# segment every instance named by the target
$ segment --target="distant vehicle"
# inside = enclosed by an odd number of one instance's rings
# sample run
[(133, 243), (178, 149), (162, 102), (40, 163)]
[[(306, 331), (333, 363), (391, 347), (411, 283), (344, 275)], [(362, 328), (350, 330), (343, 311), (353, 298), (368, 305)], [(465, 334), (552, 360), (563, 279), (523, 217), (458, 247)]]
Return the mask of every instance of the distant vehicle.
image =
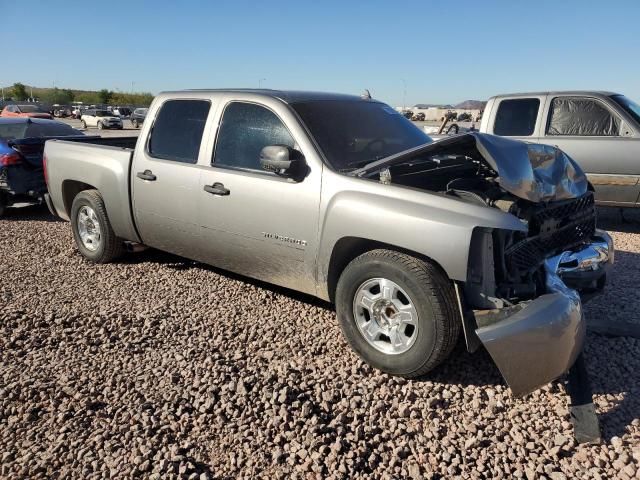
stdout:
[(130, 116), (132, 114), (132, 110), (128, 107), (116, 107), (111, 111), (116, 115), (125, 118)]
[(148, 112), (148, 108), (138, 108), (133, 111), (133, 112), (130, 118), (130, 120), (134, 128), (138, 128), (141, 124), (142, 125), (145, 119)]
[(6, 209), (16, 203), (40, 203), (46, 190), (42, 161), (45, 139), (57, 138), (70, 139), (74, 137), (86, 138), (83, 133), (61, 122), (52, 120), (33, 118), (0, 118), (0, 218), (4, 213)]
[(85, 129), (89, 127), (96, 127), (99, 129), (123, 129), (122, 119), (118, 116), (107, 110), (89, 109), (82, 114), (81, 119), (82, 124)]
[(26, 117), (35, 118), (52, 119), (52, 115), (41, 108), (37, 105), (29, 104), (31, 105), (7, 105), (2, 111), (0, 117)]
[(479, 132), (509, 137), (530, 142), (553, 145), (559, 147), (578, 163), (586, 173), (595, 190), (595, 200), (600, 205), (622, 207), (640, 207), (640, 105), (621, 94), (597, 91), (558, 91), (554, 92), (525, 93), (501, 95), (490, 98), (485, 108)]
[(409, 110), (406, 110), (402, 112), (402, 115), (406, 118), (410, 120), (411, 119), (413, 115), (413, 111)]
[(53, 109), (53, 116), (57, 118), (62, 118), (71, 116), (71, 107), (63, 105), (54, 104), (52, 107)]
[(416, 121), (424, 121), (425, 119), (425, 114), (422, 112), (421, 112), (414, 114), (411, 118), (411, 120)]
[(464, 112), (457, 115), (457, 121), (461, 122), (472, 121), (472, 116), (470, 113)]

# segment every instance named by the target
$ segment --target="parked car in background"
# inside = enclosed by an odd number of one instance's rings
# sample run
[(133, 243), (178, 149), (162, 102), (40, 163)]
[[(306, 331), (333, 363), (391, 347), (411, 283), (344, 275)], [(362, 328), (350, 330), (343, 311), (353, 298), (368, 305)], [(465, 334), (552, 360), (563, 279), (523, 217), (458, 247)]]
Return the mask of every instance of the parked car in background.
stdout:
[[(485, 345), (516, 397), (532, 391), (565, 373), (581, 354), (586, 332), (579, 292), (601, 292), (614, 254), (609, 234), (597, 229), (592, 193), (581, 169), (559, 149), (476, 133), (454, 136), (435, 143), (411, 122), (389, 106), (368, 97), (268, 90), (197, 90), (156, 95), (149, 111), (150, 120), (138, 138), (121, 139), (129, 148), (112, 149), (86, 143), (47, 141), (45, 149), (49, 193), (45, 197), (51, 212), (70, 222), (77, 249), (87, 260), (99, 263), (114, 261), (123, 251), (125, 242), (143, 244), (335, 302), (341, 330), (353, 348), (366, 362), (388, 373), (408, 377), (422, 376), (450, 356), (462, 331), (470, 350)], [(547, 158), (542, 166), (534, 159)]]
[(139, 126), (143, 124), (149, 109), (147, 108), (138, 108), (133, 111), (133, 112), (130, 118), (130, 120), (134, 128), (139, 128)]
[(595, 190), (596, 203), (607, 206), (640, 207), (640, 105), (621, 94), (598, 91), (557, 91), (552, 92), (523, 93), (493, 96), (487, 103), (479, 130), (483, 132), (533, 142), (558, 146), (579, 164), (586, 173)]
[(112, 111), (112, 113), (122, 118), (127, 118), (131, 116), (132, 110), (128, 107), (115, 107)]
[(89, 109), (82, 113), (81, 119), (82, 125), (85, 129), (89, 127), (95, 127), (99, 129), (123, 129), (123, 124), (122, 119), (118, 116), (107, 110), (93, 109)]
[(406, 118), (410, 120), (411, 119), (413, 115), (413, 111), (409, 110), (404, 110), (402, 113), (402, 115)]
[(32, 104), (28, 104), (26, 105), (7, 105), (2, 111), (0, 117), (27, 117), (34, 118), (53, 119), (52, 115), (41, 108), (40, 106)]
[(42, 201), (43, 195), (46, 191), (46, 186), (43, 171), (43, 155), (44, 143), (47, 139), (56, 138), (86, 138), (83, 133), (61, 122), (52, 120), (33, 118), (19, 118), (0, 118), (0, 216), (4, 215), (5, 209), (16, 203), (38, 203)]
[(71, 116), (71, 107), (69, 106), (54, 104), (52, 107), (53, 112), (53, 116), (57, 118), (65, 118)]
[(411, 120), (416, 121), (424, 121), (425, 119), (425, 113), (421, 112), (414, 114), (411, 118)]

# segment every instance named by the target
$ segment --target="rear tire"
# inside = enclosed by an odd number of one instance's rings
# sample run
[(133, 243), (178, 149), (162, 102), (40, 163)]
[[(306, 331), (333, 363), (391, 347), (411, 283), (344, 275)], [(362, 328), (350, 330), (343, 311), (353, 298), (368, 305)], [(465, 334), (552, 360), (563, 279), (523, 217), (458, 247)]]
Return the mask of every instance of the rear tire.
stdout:
[(0, 191), (0, 218), (2, 218), (6, 212), (7, 204), (6, 194), (5, 193)]
[(97, 128), (100, 130), (103, 130), (104, 128), (104, 126), (102, 122), (98, 122), (97, 124)]
[(86, 129), (87, 129), (87, 125), (85, 121), (83, 119), (81, 122), (83, 128)]
[[(459, 336), (461, 320), (459, 316), (455, 294), (451, 281), (434, 265), (403, 253), (380, 249), (364, 253), (348, 264), (338, 282), (336, 293), (336, 310), (340, 326), (349, 344), (364, 361), (386, 373), (411, 378), (422, 376), (434, 368), (449, 356)], [(408, 320), (409, 316), (413, 317), (413, 325)]]
[(121, 256), (124, 251), (123, 240), (114, 233), (108, 218), (103, 198), (97, 190), (86, 190), (79, 193), (74, 199), (71, 210), (71, 221), (74, 240), (81, 254), (87, 259), (96, 263), (108, 263)]

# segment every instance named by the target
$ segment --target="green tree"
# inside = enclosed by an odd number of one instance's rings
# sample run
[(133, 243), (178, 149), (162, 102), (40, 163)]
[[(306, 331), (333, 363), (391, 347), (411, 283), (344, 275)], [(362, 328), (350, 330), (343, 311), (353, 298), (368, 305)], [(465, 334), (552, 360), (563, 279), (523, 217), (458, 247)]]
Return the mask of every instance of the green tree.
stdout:
[(109, 103), (112, 98), (114, 94), (111, 90), (103, 89), (98, 92), (98, 96), (100, 103), (106, 104)]
[(25, 85), (21, 83), (15, 83), (12, 88), (12, 95), (14, 99), (20, 101), (27, 100), (28, 96)]
[(42, 100), (48, 103), (53, 104), (63, 104), (61, 105), (69, 104), (74, 99), (74, 95), (72, 91), (68, 89), (61, 90), (56, 87), (56, 88), (46, 91), (42, 96)]

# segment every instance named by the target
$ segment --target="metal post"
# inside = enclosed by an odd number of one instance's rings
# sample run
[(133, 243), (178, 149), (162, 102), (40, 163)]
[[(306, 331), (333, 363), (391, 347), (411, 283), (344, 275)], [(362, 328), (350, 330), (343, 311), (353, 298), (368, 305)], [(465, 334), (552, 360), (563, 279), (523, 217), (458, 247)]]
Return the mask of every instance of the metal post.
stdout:
[(258, 88), (261, 88), (262, 81), (266, 81), (266, 78), (263, 78), (259, 79), (259, 84)]
[(601, 435), (599, 423), (592, 397), (592, 392), (584, 357), (584, 353), (580, 353), (574, 364), (569, 371), (565, 388), (570, 397), (570, 413), (571, 419), (574, 429), (574, 437), (578, 443), (601, 443)]
[(401, 79), (401, 80), (403, 83), (403, 112), (406, 111), (406, 81), (405, 79)]

